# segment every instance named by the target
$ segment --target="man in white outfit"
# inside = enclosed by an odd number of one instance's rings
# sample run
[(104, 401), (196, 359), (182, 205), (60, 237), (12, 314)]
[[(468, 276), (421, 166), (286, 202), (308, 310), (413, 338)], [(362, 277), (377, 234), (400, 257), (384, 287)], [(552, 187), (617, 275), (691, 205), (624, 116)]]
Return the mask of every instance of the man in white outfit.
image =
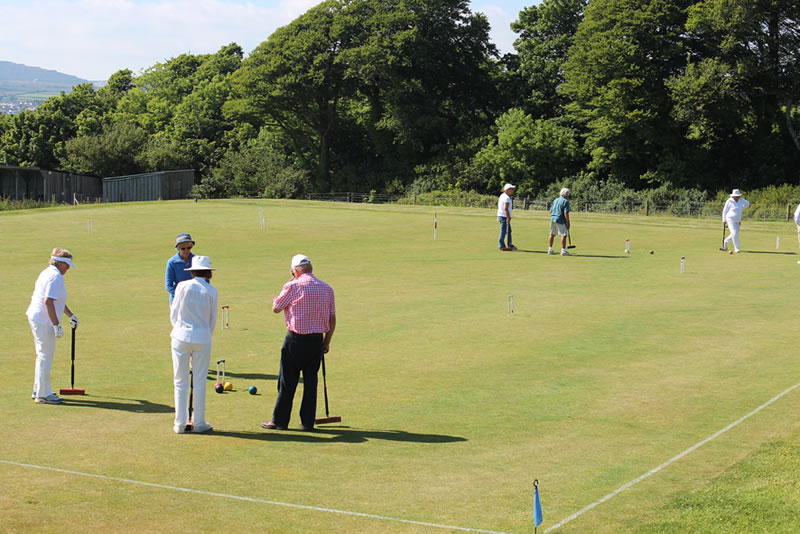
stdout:
[(51, 371), (57, 339), (62, 337), (64, 333), (60, 319), (65, 312), (70, 318), (70, 326), (75, 329), (78, 325), (78, 319), (66, 304), (67, 293), (63, 277), (71, 267), (75, 267), (72, 261), (72, 255), (67, 249), (55, 248), (52, 252), (47, 268), (42, 271), (36, 281), (30, 304), (26, 312), (34, 339), (36, 352), (35, 373), (32, 398), (39, 404), (59, 404), (64, 400), (53, 392), (51, 386)]
[(799, 204), (796, 209), (794, 213), (794, 220), (796, 224), (798, 232), (798, 239), (800, 243), (800, 204)]
[(742, 211), (750, 206), (750, 202), (743, 198), (739, 189), (734, 189), (724, 206), (722, 216), (723, 223), (726, 223), (731, 233), (724, 239), (722, 248), (726, 250), (728, 242), (732, 241), (734, 246), (734, 251), (739, 254), (740, 250), (739, 232), (741, 221)]
[(207, 256), (194, 256), (190, 268), (184, 270), (191, 271), (192, 279), (178, 283), (171, 306), (171, 320), (173, 327), (171, 334), (171, 341), (174, 376), (174, 390), (175, 410), (174, 431), (179, 434), (184, 433), (189, 422), (188, 403), (190, 387), (190, 364), (192, 368), (194, 399), (193, 421), (192, 430), (196, 433), (206, 432), (212, 428), (205, 418), (206, 381), (210, 363), (212, 338), (216, 323), (218, 295), (217, 290), (210, 283), (212, 271), (210, 260)]

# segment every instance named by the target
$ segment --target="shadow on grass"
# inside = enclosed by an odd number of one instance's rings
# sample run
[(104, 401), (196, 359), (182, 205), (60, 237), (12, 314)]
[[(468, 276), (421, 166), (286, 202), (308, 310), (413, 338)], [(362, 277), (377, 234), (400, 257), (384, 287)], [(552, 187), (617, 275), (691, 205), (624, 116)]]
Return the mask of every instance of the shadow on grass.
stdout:
[(125, 411), (136, 413), (173, 413), (175, 409), (171, 406), (154, 403), (141, 399), (135, 399), (113, 398), (124, 402), (95, 399), (88, 395), (84, 396), (64, 396), (63, 406), (73, 407), (94, 408)]
[(290, 430), (265, 430), (249, 432), (224, 431), (214, 429), (209, 435), (274, 442), (332, 443), (362, 443), (372, 440), (398, 441), (416, 443), (450, 443), (467, 441), (464, 437), (433, 434), (419, 434), (396, 430), (379, 430), (359, 429), (339, 426), (341, 427), (317, 427), (312, 431)]
[(767, 251), (745, 250), (740, 250), (740, 253), (749, 253), (762, 254), (785, 255), (796, 255), (796, 253), (794, 252), (789, 252)]
[[(238, 378), (246, 380), (278, 380), (278, 375), (258, 373), (242, 373), (226, 372), (225, 375), (226, 379), (229, 377), (234, 378)], [(215, 370), (209, 369), (209, 373), (206, 379), (216, 382), (216, 375)]]
[[(620, 259), (628, 258), (627, 254), (623, 256), (619, 255), (601, 255), (583, 254), (572, 250), (570, 255), (574, 257), (593, 258)], [(520, 249), (515, 252), (531, 253), (547, 255), (547, 250), (526, 250)], [(559, 253), (553, 255), (558, 256), (561, 254)]]

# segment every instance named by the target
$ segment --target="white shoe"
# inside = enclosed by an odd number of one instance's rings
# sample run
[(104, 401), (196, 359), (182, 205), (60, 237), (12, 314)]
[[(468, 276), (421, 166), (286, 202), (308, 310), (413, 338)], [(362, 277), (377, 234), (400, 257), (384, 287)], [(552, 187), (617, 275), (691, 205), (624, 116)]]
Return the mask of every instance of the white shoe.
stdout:
[(734, 253), (739, 253), (740, 251), (740, 249), (734, 249)]
[(556, 255), (556, 253), (553, 249), (549, 249), (547, 253), (549, 255)]
[(193, 430), (194, 433), (203, 433), (212, 430), (212, 425), (206, 422), (206, 423), (201, 424), (197, 425), (198, 424), (194, 425)]
[(185, 433), (185, 429), (186, 425), (175, 425), (174, 428), (174, 432), (177, 434), (181, 434)]
[(572, 254), (565, 250), (560, 253), (561, 256), (572, 256)]
[(56, 393), (52, 393), (46, 397), (37, 397), (35, 400), (36, 403), (45, 404), (59, 404), (63, 402), (63, 399), (55, 394)]

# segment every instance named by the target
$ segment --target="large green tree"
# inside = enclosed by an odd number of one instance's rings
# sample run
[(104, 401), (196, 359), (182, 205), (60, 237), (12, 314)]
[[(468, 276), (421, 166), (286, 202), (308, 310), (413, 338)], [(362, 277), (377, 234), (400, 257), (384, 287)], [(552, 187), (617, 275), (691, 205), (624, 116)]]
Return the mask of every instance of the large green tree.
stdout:
[(514, 44), (518, 54), (518, 70), (524, 86), (521, 97), (524, 101), (524, 109), (537, 118), (553, 118), (563, 114), (563, 106), (566, 102), (565, 96), (559, 92), (560, 86), (565, 82), (564, 65), (569, 55), (569, 51), (589, 0), (543, 0), (540, 4), (527, 7), (519, 13), (519, 19), (511, 25), (512, 30), (519, 35)]
[(328, 0), (277, 31), (251, 53), (234, 77), (233, 89), (238, 98), (229, 104), (226, 111), (259, 127), (265, 124), (279, 127), (292, 142), (307, 169), (314, 172), (317, 190), (327, 191), (339, 184), (332, 171), (355, 164), (355, 171), (412, 173), (415, 165), (441, 155), (457, 139), (494, 120), (491, 111), (496, 98), (494, 47), (489, 43), (486, 17), (471, 13), (465, 0), (442, 0), (435, 2), (408, 0), (400, 3), (387, 0)]
[(586, 127), (586, 150), (591, 155), (590, 169), (639, 187), (648, 185), (647, 181), (678, 181), (689, 172), (682, 163), (681, 149), (682, 139), (681, 131), (671, 117), (672, 104), (665, 81), (685, 68), (686, 39), (685, 28), (689, 0), (591, 0), (574, 39), (564, 69), (567, 80), (562, 86), (563, 93), (572, 100), (567, 106), (571, 118)]
[(709, 174), (723, 175), (743, 187), (760, 187), (769, 184), (800, 181), (800, 146), (795, 129), (793, 111), (800, 101), (800, 3), (787, 0), (759, 0), (748, 2), (729, 0), (708, 0), (695, 4), (689, 11), (687, 30), (693, 46), (686, 70), (671, 81), (671, 91), (675, 104), (674, 116), (685, 129), (687, 142), (695, 149), (692, 160)]

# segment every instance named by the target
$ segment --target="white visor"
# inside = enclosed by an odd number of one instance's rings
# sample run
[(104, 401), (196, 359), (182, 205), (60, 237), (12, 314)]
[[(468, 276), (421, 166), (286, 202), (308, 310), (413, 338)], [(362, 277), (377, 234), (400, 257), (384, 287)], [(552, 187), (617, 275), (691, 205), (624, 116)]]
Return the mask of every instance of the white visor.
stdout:
[(72, 262), (70, 258), (65, 257), (61, 257), (51, 256), (51, 260), (57, 262), (62, 262), (67, 264), (72, 268), (76, 268), (76, 267)]

